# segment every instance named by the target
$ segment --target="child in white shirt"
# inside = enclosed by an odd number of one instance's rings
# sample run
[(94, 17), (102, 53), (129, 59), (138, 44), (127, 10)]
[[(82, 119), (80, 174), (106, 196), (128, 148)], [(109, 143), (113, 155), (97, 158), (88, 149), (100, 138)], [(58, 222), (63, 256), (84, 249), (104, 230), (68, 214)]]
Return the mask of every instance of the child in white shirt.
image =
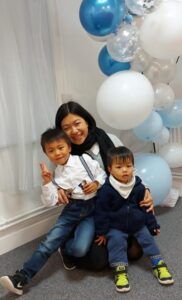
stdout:
[[(44, 265), (52, 254), (65, 244), (72, 230), (76, 228), (74, 236), (74, 242), (68, 246), (66, 250), (73, 256), (84, 256), (88, 250), (93, 240), (95, 232), (93, 213), (95, 208), (96, 194), (98, 188), (105, 182), (106, 174), (100, 167), (98, 162), (92, 159), (89, 155), (85, 154), (81, 157), (70, 154), (71, 148), (69, 139), (64, 132), (56, 128), (46, 130), (42, 135), (41, 140), (42, 148), (45, 153), (52, 163), (56, 164), (55, 176), (49, 171), (44, 163), (41, 164), (41, 173), (43, 181), (42, 192), (42, 201), (47, 206), (53, 206), (59, 204), (59, 195), (58, 191), (59, 187), (69, 192), (69, 203), (65, 206), (55, 224), (45, 237), (44, 241), (40, 243), (38, 247), (34, 252), (30, 259), (25, 262), (22, 269), (18, 271), (12, 276), (4, 276), (0, 278), (0, 283), (9, 290), (19, 295), (23, 295), (23, 286), (29, 282)], [(77, 227), (79, 228), (77, 233)]]

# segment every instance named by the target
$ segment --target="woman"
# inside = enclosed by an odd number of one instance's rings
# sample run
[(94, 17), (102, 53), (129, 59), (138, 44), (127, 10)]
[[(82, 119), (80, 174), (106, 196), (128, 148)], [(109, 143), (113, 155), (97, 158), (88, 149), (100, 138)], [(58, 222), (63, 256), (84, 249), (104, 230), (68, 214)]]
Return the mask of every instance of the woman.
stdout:
[[(75, 102), (71, 101), (70, 102), (62, 104), (59, 108), (56, 114), (55, 123), (56, 127), (63, 129), (70, 139), (72, 144), (72, 155), (81, 155), (84, 153), (90, 154), (93, 158), (97, 160), (107, 173), (107, 168), (106, 153), (108, 149), (114, 146), (113, 142), (111, 140), (104, 130), (96, 127), (96, 123), (94, 119), (88, 111), (84, 109), (81, 105)], [(93, 241), (93, 243), (90, 250), (85, 257), (80, 258), (75, 261), (79, 266), (89, 268), (89, 269), (100, 270), (106, 266), (108, 262), (107, 255), (107, 250), (105, 246), (100, 246)], [(128, 241), (128, 255), (130, 259), (137, 259), (141, 257), (142, 253), (141, 247), (133, 237), (130, 237)], [(153, 210), (153, 202), (149, 191), (146, 188), (145, 197), (141, 204), (144, 206), (149, 206), (148, 211)], [(69, 200), (63, 190), (60, 190), (60, 197), (59, 201), (63, 203), (68, 203)], [(68, 269), (73, 269), (65, 259), (68, 257), (63, 256), (63, 262), (64, 266), (68, 265)]]

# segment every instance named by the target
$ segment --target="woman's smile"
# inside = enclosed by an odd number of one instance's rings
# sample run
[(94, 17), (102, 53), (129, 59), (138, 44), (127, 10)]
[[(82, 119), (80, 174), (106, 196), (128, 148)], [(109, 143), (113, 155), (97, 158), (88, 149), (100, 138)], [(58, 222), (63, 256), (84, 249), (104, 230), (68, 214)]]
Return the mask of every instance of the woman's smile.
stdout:
[(84, 143), (84, 142), (88, 135), (88, 125), (86, 121), (81, 117), (75, 114), (72, 114), (70, 113), (62, 120), (61, 125), (62, 128), (68, 136), (73, 144), (79, 144), (77, 145)]

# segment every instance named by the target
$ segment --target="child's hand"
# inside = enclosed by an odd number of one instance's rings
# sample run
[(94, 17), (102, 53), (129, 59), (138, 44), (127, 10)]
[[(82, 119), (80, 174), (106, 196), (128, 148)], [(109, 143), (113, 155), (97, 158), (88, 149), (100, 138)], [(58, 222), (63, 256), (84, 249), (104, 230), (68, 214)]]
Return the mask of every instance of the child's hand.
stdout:
[(94, 181), (94, 182), (87, 183), (83, 185), (83, 190), (84, 194), (90, 194), (95, 192), (95, 190), (96, 192), (99, 186), (99, 182), (98, 181)]
[(98, 236), (95, 240), (95, 244), (96, 242), (99, 246), (103, 244), (104, 245), (106, 245), (106, 237), (104, 235), (100, 235), (102, 236)]
[(48, 169), (45, 163), (43, 162), (44, 163), (40, 163), (41, 175), (43, 181), (43, 185), (44, 185), (52, 181), (52, 174)]
[(155, 235), (159, 235), (160, 233), (160, 229), (154, 229), (154, 233)]

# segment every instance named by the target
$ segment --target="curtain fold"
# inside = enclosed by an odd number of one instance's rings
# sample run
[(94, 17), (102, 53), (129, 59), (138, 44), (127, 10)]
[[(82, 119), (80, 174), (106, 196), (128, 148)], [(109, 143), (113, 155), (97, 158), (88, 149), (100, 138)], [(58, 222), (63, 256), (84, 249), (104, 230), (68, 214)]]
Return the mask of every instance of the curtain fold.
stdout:
[(52, 49), (50, 40), (51, 40), (49, 27), (50, 27), (47, 8), (47, 1), (43, 0), (4, 0), (0, 2), (0, 104), (0, 168), (1, 172), (0, 181), (0, 191), (26, 191), (40, 185), (39, 162), (45, 158), (40, 148), (40, 134), (54, 124), (54, 119), (58, 104), (56, 97), (56, 93), (54, 71), (54, 62)]

